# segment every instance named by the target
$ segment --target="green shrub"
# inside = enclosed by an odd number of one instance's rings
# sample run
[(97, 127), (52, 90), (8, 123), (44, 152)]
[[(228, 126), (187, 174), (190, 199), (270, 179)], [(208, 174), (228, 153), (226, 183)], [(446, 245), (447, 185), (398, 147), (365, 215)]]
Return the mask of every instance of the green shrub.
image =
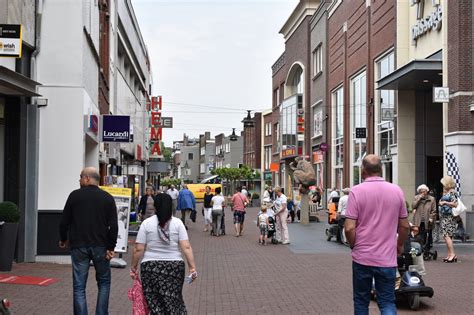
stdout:
[(260, 196), (257, 192), (253, 192), (251, 198), (254, 199), (259, 199), (260, 197)]
[(4, 221), (8, 223), (18, 223), (20, 220), (20, 212), (16, 204), (12, 202), (8, 201), (6, 201), (0, 203), (0, 221)]

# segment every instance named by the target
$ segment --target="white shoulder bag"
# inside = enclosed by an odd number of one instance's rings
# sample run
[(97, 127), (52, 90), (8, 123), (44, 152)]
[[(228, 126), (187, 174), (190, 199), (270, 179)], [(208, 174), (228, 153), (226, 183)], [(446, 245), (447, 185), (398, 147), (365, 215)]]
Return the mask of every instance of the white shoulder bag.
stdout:
[(457, 200), (457, 207), (453, 208), (452, 211), (453, 216), (458, 216), (465, 211), (466, 211), (467, 208), (466, 207), (463, 203), (459, 197)]

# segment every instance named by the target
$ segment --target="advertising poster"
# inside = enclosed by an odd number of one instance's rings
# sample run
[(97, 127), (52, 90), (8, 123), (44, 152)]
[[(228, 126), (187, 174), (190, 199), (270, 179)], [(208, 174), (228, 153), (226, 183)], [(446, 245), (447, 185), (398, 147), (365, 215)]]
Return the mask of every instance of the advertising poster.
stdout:
[(117, 242), (115, 252), (122, 253), (127, 251), (128, 237), (129, 221), (131, 201), (132, 193), (132, 189), (128, 188), (124, 188), (110, 187), (100, 186), (101, 189), (109, 193), (114, 197), (117, 209), (118, 223), (118, 231)]

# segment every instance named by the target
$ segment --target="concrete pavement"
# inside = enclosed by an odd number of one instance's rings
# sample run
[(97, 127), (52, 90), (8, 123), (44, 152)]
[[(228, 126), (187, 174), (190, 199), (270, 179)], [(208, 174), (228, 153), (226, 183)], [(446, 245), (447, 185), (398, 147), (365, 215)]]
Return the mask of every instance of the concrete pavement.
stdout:
[[(199, 277), (197, 281), (184, 287), (184, 297), (189, 314), (352, 314), (351, 263), (350, 250), (346, 247), (326, 240), (324, 232), (326, 226), (324, 222), (303, 226), (298, 223), (289, 224), (291, 245), (258, 245), (258, 231), (254, 221), (258, 210), (254, 208), (248, 210), (244, 235), (238, 238), (233, 236), (231, 211), (226, 210), (227, 235), (219, 238), (212, 237), (202, 231), (202, 216), (198, 213), (198, 223), (190, 224), (189, 234), (194, 251)], [(438, 260), (426, 262), (427, 274), (424, 278), (426, 283), (434, 288), (435, 294), (432, 299), (422, 298), (419, 314), (474, 314), (472, 299), (474, 295), (474, 246), (470, 244), (455, 244), (460, 261), (455, 264), (445, 264)], [(70, 266), (44, 263), (29, 264), (15, 264), (11, 274), (60, 278), (59, 282), (47, 287), (0, 284), (0, 295), (10, 298), (12, 302), (12, 314), (72, 314), (72, 278)], [(131, 303), (127, 298), (127, 290), (131, 283), (127, 269), (112, 269), (112, 284), (110, 306), (110, 314), (131, 314)], [(89, 275), (88, 292), (89, 312), (93, 313), (96, 296), (96, 286), (93, 267)], [(399, 314), (412, 313), (406, 304), (400, 304)], [(437, 244), (441, 257), (447, 253), (443, 244)], [(371, 303), (371, 314), (379, 314), (376, 305)], [(123, 258), (130, 263), (130, 255), (126, 254)]]

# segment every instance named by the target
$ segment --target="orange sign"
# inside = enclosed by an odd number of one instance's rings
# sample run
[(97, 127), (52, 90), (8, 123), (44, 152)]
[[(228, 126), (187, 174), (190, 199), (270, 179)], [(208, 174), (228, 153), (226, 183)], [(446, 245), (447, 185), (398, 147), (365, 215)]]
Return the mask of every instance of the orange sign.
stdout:
[(273, 172), (278, 172), (279, 170), (279, 163), (271, 163), (270, 166), (270, 171)]
[(289, 148), (282, 151), (282, 158), (293, 156), (297, 155), (296, 154), (296, 148)]
[(323, 163), (324, 161), (324, 154), (323, 152), (318, 150), (313, 152), (313, 164)]

